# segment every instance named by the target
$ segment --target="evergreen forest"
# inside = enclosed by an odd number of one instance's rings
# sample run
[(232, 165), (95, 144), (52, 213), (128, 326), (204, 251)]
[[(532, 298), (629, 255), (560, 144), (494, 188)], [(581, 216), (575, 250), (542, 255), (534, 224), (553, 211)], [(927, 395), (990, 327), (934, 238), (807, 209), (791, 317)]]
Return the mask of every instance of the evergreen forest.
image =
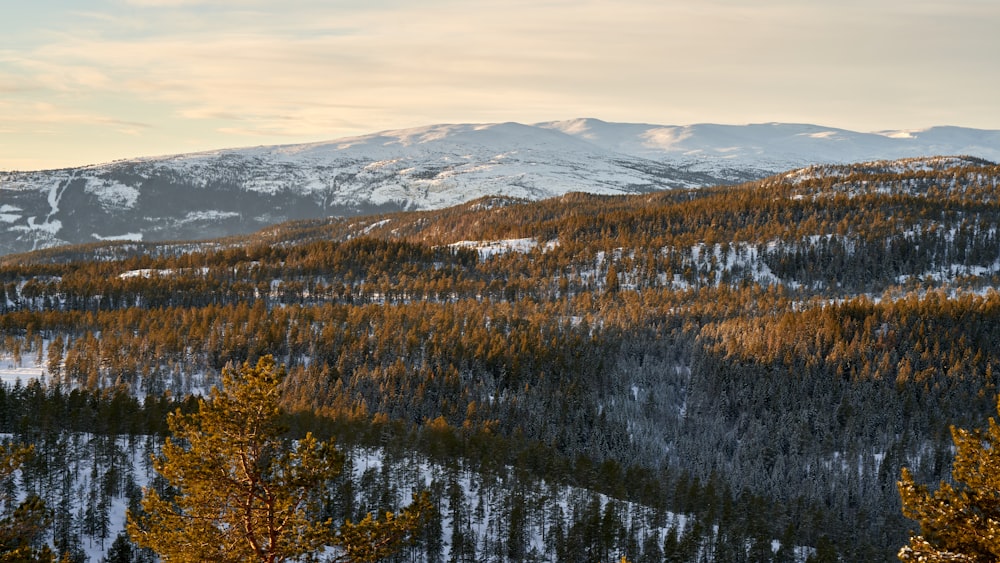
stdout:
[(106, 561), (152, 561), (122, 533), (124, 507), (137, 508), (142, 486), (161, 487), (148, 458), (162, 447), (168, 411), (192, 412), (226, 367), (272, 356), (288, 373), (280, 385), (290, 436), (333, 437), (346, 456), (344, 472), (329, 494), (329, 517), (337, 521), (401, 508), (413, 493), (426, 491), (437, 511), (417, 540), (389, 560), (402, 562), (505, 561), (892, 561), (917, 524), (903, 517), (896, 484), (905, 466), (918, 484), (949, 480), (953, 455), (950, 426), (979, 427), (996, 408), (1000, 357), (1000, 165), (957, 157), (813, 167), (741, 185), (625, 196), (572, 195), (536, 202), (493, 196), (448, 209), (288, 223), (242, 238), (164, 244), (106, 243), (0, 256), (0, 369), (39, 366), (41, 378), (0, 384), (0, 433), (13, 444), (34, 444), (34, 455), (2, 487), (6, 515), (29, 493), (43, 500), (49, 515), (33, 539), (76, 561), (86, 561), (97, 545)]

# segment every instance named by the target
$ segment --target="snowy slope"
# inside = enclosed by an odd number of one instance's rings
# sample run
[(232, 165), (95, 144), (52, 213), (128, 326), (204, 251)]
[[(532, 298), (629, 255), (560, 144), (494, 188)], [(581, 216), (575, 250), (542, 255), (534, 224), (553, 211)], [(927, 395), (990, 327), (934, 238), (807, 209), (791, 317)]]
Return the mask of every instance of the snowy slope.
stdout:
[(0, 174), (0, 255), (66, 244), (113, 240), (153, 241), (208, 238), (251, 232), (282, 221), (375, 212), (448, 207), (489, 194), (541, 200), (575, 191), (609, 194), (625, 194), (744, 181), (807, 165), (942, 154), (966, 154), (1000, 161), (1000, 132), (947, 127), (905, 132), (860, 133), (811, 125), (777, 124), (671, 126), (609, 123), (591, 119), (536, 124), (436, 125), (309, 144), (248, 148), (129, 160), (74, 169)]
[(566, 121), (544, 123), (539, 126), (562, 132), (611, 150), (670, 163), (683, 168), (718, 174), (726, 170), (760, 171), (764, 175), (811, 164), (829, 164), (942, 155), (970, 155), (993, 161), (1000, 161), (1000, 131), (950, 127), (936, 127), (922, 130), (888, 131), (865, 133), (808, 124), (771, 123), (743, 125), (700, 124), (683, 126), (609, 123), (594, 119), (578, 119)]

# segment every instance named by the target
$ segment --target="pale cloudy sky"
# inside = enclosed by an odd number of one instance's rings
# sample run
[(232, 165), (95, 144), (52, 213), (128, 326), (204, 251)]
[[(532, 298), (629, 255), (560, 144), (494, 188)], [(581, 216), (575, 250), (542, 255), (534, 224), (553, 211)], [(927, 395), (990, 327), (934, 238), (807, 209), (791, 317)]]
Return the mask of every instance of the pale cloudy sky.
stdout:
[(673, 125), (704, 123), (806, 122), (865, 131), (951, 125), (1000, 130), (1000, 2), (994, 0), (60, 0), (3, 0), (0, 4), (0, 170), (48, 168), (102, 162), (120, 158), (239, 146), (303, 142), (437, 123), (516, 121), (526, 123), (582, 117)]

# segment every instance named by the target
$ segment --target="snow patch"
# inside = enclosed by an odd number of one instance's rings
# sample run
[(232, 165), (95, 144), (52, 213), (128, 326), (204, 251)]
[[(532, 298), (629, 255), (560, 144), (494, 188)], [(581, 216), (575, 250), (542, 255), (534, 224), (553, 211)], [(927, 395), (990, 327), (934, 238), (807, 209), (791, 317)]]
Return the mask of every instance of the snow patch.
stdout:
[[(488, 241), (460, 241), (450, 244), (449, 247), (458, 248), (474, 249), (479, 253), (480, 259), (484, 260), (492, 257), (510, 252), (528, 253), (538, 247), (538, 241), (533, 238), (522, 238), (520, 239), (512, 239)], [(558, 241), (549, 241), (542, 249), (549, 250), (558, 246)]]
[[(23, 350), (16, 359), (13, 354), (8, 351), (0, 354), (0, 381), (7, 385), (13, 385), (18, 381), (25, 384), (32, 380), (42, 380), (45, 371), (42, 363), (37, 362), (37, 351), (29, 350)], [(47, 355), (43, 350), (43, 362)]]
[(148, 278), (154, 275), (161, 276), (168, 276), (173, 274), (175, 270), (169, 269), (140, 269), (138, 270), (132, 270), (121, 273), (118, 277), (121, 279), (138, 278)]
[[(177, 270), (171, 269), (139, 269), (124, 272), (118, 275), (120, 279), (126, 279), (140, 277), (145, 278), (149, 278), (153, 276), (161, 276), (159, 277), (171, 276), (177, 273)], [(200, 268), (192, 268), (182, 269), (181, 272), (199, 274), (205, 276), (209, 270), (206, 266)]]
[(92, 237), (100, 241), (128, 241), (139, 242), (143, 240), (143, 233), (128, 233), (117, 235), (102, 236), (92, 232)]
[(84, 192), (91, 194), (96, 195), (101, 206), (107, 209), (130, 209), (134, 207), (139, 196), (139, 192), (137, 188), (112, 180), (97, 178), (88, 178)]
[(370, 233), (373, 230), (387, 224), (392, 220), (386, 219), (374, 223), (363, 228), (361, 232), (362, 235)]
[(62, 223), (58, 220), (47, 220), (41, 223), (36, 223), (36, 217), (32, 216), (28, 220), (27, 230), (32, 231), (39, 231), (46, 232), (53, 235), (57, 234), (62, 229)]
[(241, 215), (237, 212), (224, 211), (214, 210), (207, 211), (189, 212), (178, 223), (185, 223), (203, 221), (213, 221), (236, 217)]

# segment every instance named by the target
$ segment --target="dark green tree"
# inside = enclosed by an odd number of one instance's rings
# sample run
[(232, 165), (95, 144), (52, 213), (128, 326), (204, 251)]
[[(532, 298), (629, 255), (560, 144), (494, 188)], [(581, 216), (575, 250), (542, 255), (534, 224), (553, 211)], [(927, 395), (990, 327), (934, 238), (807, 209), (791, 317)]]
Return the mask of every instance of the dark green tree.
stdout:
[[(30, 495), (16, 506), (11, 513), (0, 519), (0, 563), (11, 562), (49, 562), (56, 559), (48, 546), (38, 546), (39, 540), (47, 531), (51, 523), (51, 519), (42, 499), (35, 495)], [(0, 445), (0, 481), (11, 479), (15, 473), (33, 453), (33, 446), (8, 446)], [(6, 505), (10, 506), (11, 499), (4, 499)]]

